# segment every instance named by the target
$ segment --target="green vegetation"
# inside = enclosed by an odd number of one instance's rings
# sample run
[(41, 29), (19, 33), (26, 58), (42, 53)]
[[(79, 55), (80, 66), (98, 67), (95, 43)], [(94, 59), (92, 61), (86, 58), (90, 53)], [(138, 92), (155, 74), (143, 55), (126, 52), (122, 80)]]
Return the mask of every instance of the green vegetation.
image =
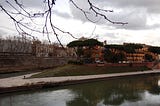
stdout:
[(134, 50), (139, 49), (143, 48), (144, 47), (140, 44), (125, 44), (124, 47), (124, 51), (127, 53), (135, 53), (136, 51)]
[[(125, 53), (128, 53), (132, 54), (137, 53), (136, 50), (137, 49), (142, 49), (143, 47), (143, 45), (141, 44), (137, 44), (127, 43), (129, 44), (119, 45), (105, 45), (104, 48), (105, 46), (104, 53), (104, 60), (107, 62), (114, 63), (118, 63), (120, 61), (125, 61), (126, 59)], [(148, 47), (148, 52), (159, 54), (160, 54), (160, 47), (153, 46), (149, 46), (151, 47)], [(148, 54), (144, 52), (145, 54), (145, 61), (151, 62), (155, 60), (156, 59), (152, 56), (154, 55)], [(114, 51), (115, 51), (116, 49), (116, 52), (111, 52)]]
[(149, 51), (155, 53), (160, 54), (160, 47), (155, 47), (151, 46), (153, 47), (149, 47)]
[(81, 47), (85, 46), (92, 47), (97, 46), (95, 45), (103, 46), (103, 43), (98, 41), (99, 40), (93, 39), (89, 39), (82, 41), (76, 40), (78, 41), (73, 41), (68, 44), (67, 43), (67, 47)]
[(145, 60), (150, 62), (154, 61), (153, 56), (149, 54), (145, 54)]
[[(125, 61), (126, 59), (126, 57), (124, 53), (136, 53), (136, 49), (139, 49), (144, 47), (140, 44), (125, 44), (123, 45), (105, 45), (104, 48), (105, 46), (104, 55), (104, 60), (111, 63), (118, 63), (120, 61)], [(111, 52), (111, 49), (114, 49), (120, 51), (118, 52)], [(147, 58), (148, 60), (148, 57)], [(150, 60), (150, 57), (149, 58)]]
[(66, 76), (71, 76), (86, 75), (90, 75), (103, 74), (116, 73), (129, 72), (142, 71), (149, 70), (149, 68), (145, 67), (137, 67), (123, 66), (109, 67), (105, 66), (101, 67), (95, 66), (77, 65), (66, 65), (64, 66), (58, 67), (52, 70), (47, 70), (35, 75), (31, 76), (31, 78), (44, 77), (51, 77)]
[(105, 45), (104, 47), (107, 49), (115, 49), (120, 50), (124, 50), (124, 46), (122, 45), (115, 45), (111, 44), (113, 45)]
[[(79, 40), (73, 41), (68, 44), (67, 43), (67, 47), (74, 48), (76, 53), (79, 59), (81, 57), (90, 58), (92, 53), (91, 54), (91, 49), (93, 49), (93, 47), (98, 46), (103, 46), (103, 43), (98, 41), (99, 40), (93, 39), (86, 39), (88, 40), (81, 41)], [(82, 47), (87, 47), (88, 48), (88, 52), (84, 52), (84, 48)]]
[(68, 64), (81, 65), (83, 64), (83, 61), (76, 61), (70, 60), (69, 59)]
[(109, 49), (105, 49), (104, 52), (104, 60), (111, 63), (118, 63), (120, 61), (124, 61), (126, 59), (124, 53), (123, 52), (117, 53), (112, 53)]
[(67, 47), (82, 47), (83, 46), (83, 42), (81, 41), (80, 41), (76, 40), (78, 41), (73, 41), (68, 44), (67, 43)]
[(124, 45), (105, 45), (105, 48), (108, 49), (115, 49), (126, 52), (127, 53), (135, 53), (135, 50), (138, 49), (142, 48), (144, 47), (140, 44), (126, 44)]

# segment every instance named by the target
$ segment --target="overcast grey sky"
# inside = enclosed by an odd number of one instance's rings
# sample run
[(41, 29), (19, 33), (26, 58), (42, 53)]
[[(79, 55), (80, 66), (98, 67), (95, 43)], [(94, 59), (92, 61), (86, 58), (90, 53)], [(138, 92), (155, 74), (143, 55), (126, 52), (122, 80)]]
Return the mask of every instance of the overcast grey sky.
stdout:
[[(160, 41), (159, 43), (160, 35), (160, 0), (91, 0), (93, 4), (101, 8), (114, 10), (114, 12), (112, 13), (108, 13), (106, 14), (111, 20), (116, 21), (128, 22), (128, 24), (126, 25), (114, 25), (99, 17), (95, 18), (95, 14), (91, 14), (90, 13), (89, 18), (93, 20), (100, 20), (96, 23), (92, 23), (88, 21), (85, 17), (82, 12), (75, 8), (69, 1), (70, 0), (56, 0), (56, 4), (54, 8), (53, 16), (54, 24), (60, 28), (73, 34), (77, 37), (81, 37), (82, 36), (87, 37), (91, 37), (90, 36), (98, 39), (101, 41), (107, 40), (108, 43), (118, 43), (122, 44), (123, 42), (142, 43), (153, 45), (160, 46)], [(0, 14), (1, 20), (0, 28), (0, 32), (1, 36), (11, 35), (18, 34), (14, 31), (15, 29), (13, 23), (1, 10)], [(41, 11), (46, 6), (41, 2), (44, 0), (20, 0), (23, 2), (30, 12), (34, 12), (36, 10)], [(77, 4), (78, 6), (87, 11), (88, 11), (88, 5), (87, 0), (74, 0)], [(60, 38), (62, 42), (66, 44), (74, 39), (67, 35), (63, 34), (61, 34)], [(5, 0), (0, 0), (0, 4), (9, 9), (8, 5), (5, 2)], [(39, 19), (35, 19), (38, 24), (42, 24), (42, 20), (40, 17)], [(39, 35), (34, 35), (38, 37), (41, 39), (46, 37)], [(56, 41), (55, 37), (51, 36), (52, 41)], [(92, 36), (92, 31), (95, 29), (95, 30)]]

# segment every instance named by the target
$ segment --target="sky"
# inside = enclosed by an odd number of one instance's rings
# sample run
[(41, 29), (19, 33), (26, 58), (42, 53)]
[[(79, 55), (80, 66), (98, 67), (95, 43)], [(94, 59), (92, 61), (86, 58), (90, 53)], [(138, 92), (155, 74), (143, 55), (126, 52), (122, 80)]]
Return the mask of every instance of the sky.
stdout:
[[(124, 42), (131, 43), (144, 43), (150, 45), (156, 46), (160, 46), (160, 41), (159, 43), (160, 37), (160, 0), (90, 0), (94, 5), (100, 8), (105, 9), (113, 10), (115, 12), (109, 13), (105, 13), (105, 14), (110, 20), (115, 21), (125, 22), (129, 23), (125, 25), (120, 25), (112, 24), (100, 17), (95, 17), (95, 13), (94, 15), (91, 11), (89, 17), (89, 18), (98, 22), (94, 23), (88, 21), (82, 12), (73, 6), (73, 4), (67, 0), (56, 0), (56, 4), (53, 8), (53, 22), (56, 26), (65, 31), (72, 33), (75, 37), (80, 38), (80, 37), (95, 38), (102, 42), (106, 40), (108, 44), (123, 44)], [(19, 35), (16, 31), (13, 23), (6, 14), (5, 15), (3, 11), (0, 11), (0, 17), (1, 21), (0, 26), (0, 37), (8, 36), (9, 35), (13, 36), (14, 35)], [(20, 0), (30, 12), (38, 11), (42, 11), (45, 7), (43, 3), (41, 2), (44, 0)], [(69, 43), (71, 41), (76, 40), (71, 37), (71, 36), (61, 33), (59, 33), (59, 37), (62, 43), (65, 44)], [(87, 2), (87, 0), (74, 0), (77, 5), (86, 11), (89, 11), (89, 6)], [(44, 19), (42, 17), (40, 18), (35, 19), (35, 22), (39, 24), (34, 28), (40, 28), (42, 27), (38, 27), (43, 24)], [(33, 32), (32, 34), (38, 38), (40, 39), (47, 40), (47, 36), (43, 36), (42, 34), (38, 34)], [(9, 6), (5, 3), (5, 0), (0, 0), (0, 4), (9, 10), (11, 10)], [(50, 38), (52, 42), (57, 42), (57, 41), (54, 35), (50, 35)], [(8, 0), (11, 1), (13, 0)]]

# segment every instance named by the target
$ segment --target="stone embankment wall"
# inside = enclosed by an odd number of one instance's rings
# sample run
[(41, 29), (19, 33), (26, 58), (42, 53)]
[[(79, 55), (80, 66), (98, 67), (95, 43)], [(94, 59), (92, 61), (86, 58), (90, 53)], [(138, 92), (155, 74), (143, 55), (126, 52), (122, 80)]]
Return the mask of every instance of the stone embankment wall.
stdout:
[(10, 56), (0, 57), (0, 73), (7, 72), (18, 71), (22, 71), (26, 69), (27, 70), (39, 69), (43, 69), (57, 66), (67, 64), (68, 60), (74, 60), (74, 58), (68, 57), (63, 58), (65, 57), (37, 57), (30, 55), (26, 55), (28, 56)]
[[(146, 67), (151, 68), (155, 65), (154, 64), (153, 62), (146, 62), (142, 63), (106, 63), (102, 66), (114, 67), (112, 66), (130, 66), (135, 67), (144, 66), (148, 66)], [(86, 65), (93, 66), (97, 66), (97, 64), (88, 64)], [(158, 68), (157, 66), (156, 69), (158, 69), (159, 68), (160, 70), (160, 63)]]

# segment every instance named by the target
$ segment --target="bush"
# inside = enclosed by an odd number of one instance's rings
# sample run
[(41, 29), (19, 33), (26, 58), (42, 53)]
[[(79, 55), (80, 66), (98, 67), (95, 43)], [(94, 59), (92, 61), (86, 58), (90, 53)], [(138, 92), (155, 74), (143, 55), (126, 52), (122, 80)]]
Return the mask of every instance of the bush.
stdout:
[(78, 61), (70, 60), (69, 59), (68, 64), (81, 65), (84, 63), (82, 61)]

